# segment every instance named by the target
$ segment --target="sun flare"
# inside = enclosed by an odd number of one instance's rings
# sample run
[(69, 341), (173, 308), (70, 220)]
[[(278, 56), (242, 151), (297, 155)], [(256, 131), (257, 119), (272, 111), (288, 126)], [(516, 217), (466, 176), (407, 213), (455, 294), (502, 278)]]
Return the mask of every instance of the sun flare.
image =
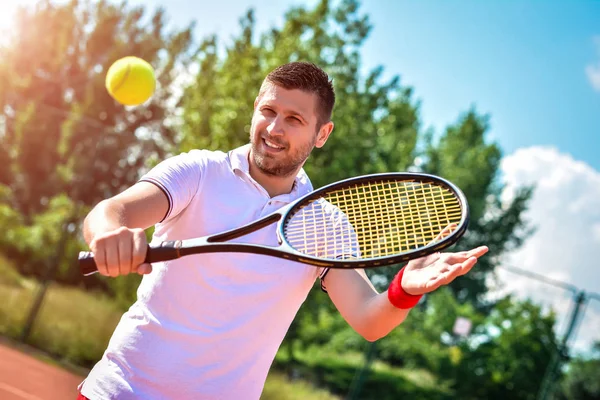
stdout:
[(0, 0), (0, 32), (5, 32), (10, 30), (13, 25), (16, 11), (21, 6), (26, 6), (28, 7), (33, 5), (37, 2), (34, 0)]

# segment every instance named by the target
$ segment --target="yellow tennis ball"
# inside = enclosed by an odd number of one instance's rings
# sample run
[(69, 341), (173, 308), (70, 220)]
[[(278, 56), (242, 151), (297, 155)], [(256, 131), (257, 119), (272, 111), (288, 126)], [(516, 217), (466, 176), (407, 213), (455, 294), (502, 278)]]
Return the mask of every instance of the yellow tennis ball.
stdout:
[(145, 102), (153, 95), (156, 85), (155, 73), (153, 67), (147, 62), (140, 58), (132, 56), (127, 56), (114, 62), (108, 70), (106, 75), (105, 86), (110, 95), (118, 102), (124, 105), (139, 105)]

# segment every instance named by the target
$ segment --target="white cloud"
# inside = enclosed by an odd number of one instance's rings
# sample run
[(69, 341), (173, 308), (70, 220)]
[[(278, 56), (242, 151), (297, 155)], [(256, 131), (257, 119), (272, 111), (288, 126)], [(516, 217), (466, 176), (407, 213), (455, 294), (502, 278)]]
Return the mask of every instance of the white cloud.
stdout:
[[(600, 60), (595, 63), (586, 66), (585, 71), (588, 78), (592, 86), (595, 90), (600, 91)], [(600, 36), (594, 36), (594, 42), (600, 59)]]
[[(519, 150), (503, 159), (501, 168), (506, 186), (503, 196), (508, 200), (519, 186), (535, 184), (535, 191), (526, 214), (527, 220), (538, 229), (520, 249), (507, 257), (505, 265), (516, 267), (542, 275), (548, 278), (565, 282), (587, 292), (600, 292), (600, 173), (588, 165), (552, 148), (544, 147), (532, 147)], [(503, 291), (510, 291), (521, 297), (528, 297), (547, 307), (552, 307), (558, 314), (558, 332), (561, 336), (567, 327), (573, 302), (573, 295), (569, 292), (508, 271), (500, 269), (498, 276), (505, 287)], [(580, 349), (587, 348), (593, 340), (600, 340), (600, 300), (590, 300), (580, 328), (576, 332), (576, 347)]]
[(592, 232), (594, 241), (598, 242), (599, 247), (600, 245), (600, 223), (598, 223), (592, 226)]

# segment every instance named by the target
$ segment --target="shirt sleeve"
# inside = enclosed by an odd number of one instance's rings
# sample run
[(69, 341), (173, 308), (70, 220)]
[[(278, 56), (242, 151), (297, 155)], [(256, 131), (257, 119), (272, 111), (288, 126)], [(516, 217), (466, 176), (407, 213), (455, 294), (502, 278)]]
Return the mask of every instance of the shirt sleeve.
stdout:
[(193, 151), (188, 153), (183, 153), (169, 158), (161, 162), (140, 178), (139, 182), (148, 182), (154, 184), (164, 192), (168, 200), (169, 205), (168, 210), (161, 222), (164, 222), (180, 214), (189, 204), (198, 191), (199, 184), (203, 167), (203, 159), (200, 151)]

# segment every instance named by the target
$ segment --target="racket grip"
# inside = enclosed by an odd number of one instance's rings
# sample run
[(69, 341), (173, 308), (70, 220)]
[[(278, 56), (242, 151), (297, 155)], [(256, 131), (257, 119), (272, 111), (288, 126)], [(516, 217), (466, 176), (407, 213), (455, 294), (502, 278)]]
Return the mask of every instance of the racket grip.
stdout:
[(78, 260), (81, 273), (86, 276), (90, 275), (94, 273), (98, 272), (98, 270), (94, 259), (93, 252), (81, 251), (79, 254)]
[[(166, 241), (156, 245), (152, 245), (148, 247), (144, 263), (151, 263), (171, 260), (181, 257), (180, 250), (182, 242), (179, 240), (175, 241)], [(81, 251), (78, 259), (81, 273), (86, 276), (99, 272), (94, 258), (94, 254), (91, 252)]]

